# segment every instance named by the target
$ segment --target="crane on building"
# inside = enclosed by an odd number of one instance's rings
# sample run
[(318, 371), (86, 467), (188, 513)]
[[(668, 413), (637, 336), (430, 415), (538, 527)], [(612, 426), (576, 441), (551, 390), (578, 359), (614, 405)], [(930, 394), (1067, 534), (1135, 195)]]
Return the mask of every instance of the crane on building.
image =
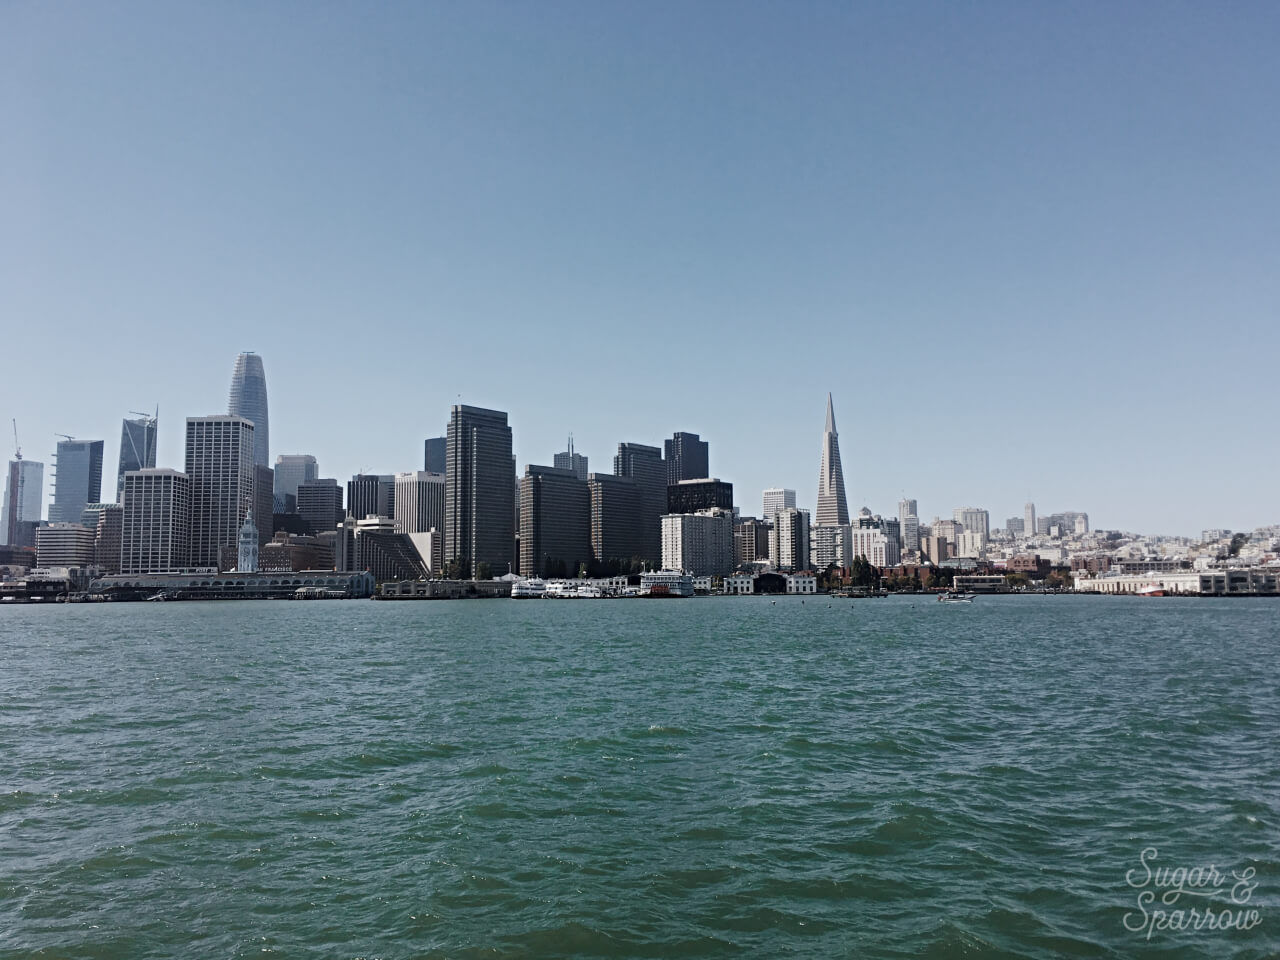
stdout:
[(12, 418), (12, 422), (15, 445), (15, 460), (22, 460), (22, 455), (18, 436), (18, 432), (16, 424), (16, 418)]

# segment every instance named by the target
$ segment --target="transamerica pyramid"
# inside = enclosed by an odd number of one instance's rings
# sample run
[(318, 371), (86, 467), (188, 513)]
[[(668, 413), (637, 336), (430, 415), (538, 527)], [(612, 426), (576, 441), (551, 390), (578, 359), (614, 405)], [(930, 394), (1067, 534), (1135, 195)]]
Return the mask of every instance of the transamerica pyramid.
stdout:
[(821, 462), (815, 521), (816, 526), (846, 525), (850, 523), (833, 409), (832, 398), (829, 392), (826, 413), (826, 422), (822, 442)]

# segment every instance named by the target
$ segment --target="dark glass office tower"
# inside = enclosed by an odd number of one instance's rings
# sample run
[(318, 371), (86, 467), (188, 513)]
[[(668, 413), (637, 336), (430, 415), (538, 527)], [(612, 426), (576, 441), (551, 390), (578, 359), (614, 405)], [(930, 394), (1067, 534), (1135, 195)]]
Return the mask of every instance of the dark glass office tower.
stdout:
[(506, 575), (515, 564), (515, 481), (512, 451), (512, 436), (506, 413), (465, 405), (454, 405), (447, 433), (445, 532), (445, 561), (460, 560), (467, 575), (474, 577), (481, 563), (486, 563), (491, 577)]
[(671, 440), (665, 441), (664, 446), (667, 469), (667, 483), (671, 484), (690, 479), (699, 479), (709, 477), (709, 445), (696, 434), (676, 432)]

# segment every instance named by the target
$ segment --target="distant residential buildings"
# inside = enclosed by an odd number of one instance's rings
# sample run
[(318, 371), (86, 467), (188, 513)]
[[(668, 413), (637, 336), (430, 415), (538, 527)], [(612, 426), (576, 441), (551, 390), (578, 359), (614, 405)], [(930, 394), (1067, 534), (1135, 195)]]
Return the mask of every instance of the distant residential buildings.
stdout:
[(244, 352), (238, 356), (234, 367), (229, 394), (228, 414), (245, 418), (254, 425), (254, 446), (252, 462), (258, 466), (270, 467), (268, 409), (266, 381), (261, 357), (251, 352)]
[(465, 405), (454, 405), (447, 433), (445, 544), (446, 562), (460, 560), (468, 576), (474, 577), (483, 562), (493, 577), (505, 575), (515, 563), (515, 482), (512, 449), (512, 436), (506, 413)]
[(217, 537), (204, 523), (199, 524), (205, 556), (213, 556), (215, 561), (207, 563), (192, 562), (189, 541), (193, 525), (190, 478), (185, 474), (166, 468), (148, 468), (126, 473), (122, 502), (119, 570), (120, 574), (151, 574), (176, 572), (189, 566), (215, 566), (218, 548)]
[(815, 513), (815, 526), (836, 526), (849, 524), (850, 520), (847, 502), (831, 394), (829, 392), (826, 413), (826, 420), (822, 440), (817, 505)]
[(100, 502), (104, 441), (84, 441), (65, 439), (58, 442), (54, 468), (54, 497), (49, 509), (49, 523), (78, 523), (82, 512), (88, 504)]
[(122, 422), (122, 426), (118, 465), (116, 498), (118, 503), (123, 492), (125, 474), (132, 470), (151, 468), (156, 467), (157, 417), (136, 414), (134, 419), (125, 418)]
[(663, 441), (667, 473), (667, 485), (675, 484), (685, 480), (704, 478), (709, 477), (709, 445), (696, 434), (677, 431), (670, 440)]

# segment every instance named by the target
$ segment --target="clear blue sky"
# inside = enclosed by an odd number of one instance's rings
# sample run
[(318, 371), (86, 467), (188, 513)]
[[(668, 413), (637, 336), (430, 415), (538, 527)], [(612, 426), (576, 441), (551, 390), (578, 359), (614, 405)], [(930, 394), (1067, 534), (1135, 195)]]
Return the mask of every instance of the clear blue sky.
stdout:
[(680, 428), (710, 440), (712, 472), (734, 483), (743, 513), (757, 512), (763, 486), (788, 485), (813, 506), (827, 390), (834, 394), (850, 504), (892, 514), (901, 494), (916, 497), (925, 520), (963, 505), (987, 506), (998, 526), (1031, 496), (1041, 511), (1088, 510), (1095, 526), (1172, 533), (1279, 522), (1276, 362), (1280, 357), (1280, 6), (1273, 3), (377, 3), (165, 3), (8, 2), (0, 12), (0, 416), (18, 418), (25, 455), (48, 462), (55, 431), (108, 441), (104, 489), (112, 489), (121, 415), (161, 405), (160, 464), (182, 467), (183, 417), (224, 411), (234, 357), (242, 349), (263, 354), (270, 392), (272, 453), (315, 453), (326, 476), (420, 469), (423, 438), (442, 433), (454, 401), (509, 410), (519, 461), (547, 463), (571, 430), (594, 469), (608, 471), (619, 440), (656, 443)]

